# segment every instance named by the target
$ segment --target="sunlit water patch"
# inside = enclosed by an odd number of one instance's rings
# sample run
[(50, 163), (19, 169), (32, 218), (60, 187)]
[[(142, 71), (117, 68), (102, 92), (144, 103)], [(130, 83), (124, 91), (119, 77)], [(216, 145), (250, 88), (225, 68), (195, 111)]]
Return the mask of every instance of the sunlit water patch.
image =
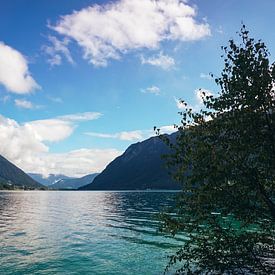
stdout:
[(167, 262), (167, 255), (176, 250), (182, 242), (161, 234), (157, 233), (158, 224), (157, 213), (172, 204), (176, 193), (170, 192), (79, 192), (31, 191), (29, 192), (0, 192), (0, 274), (120, 274), (162, 274)]

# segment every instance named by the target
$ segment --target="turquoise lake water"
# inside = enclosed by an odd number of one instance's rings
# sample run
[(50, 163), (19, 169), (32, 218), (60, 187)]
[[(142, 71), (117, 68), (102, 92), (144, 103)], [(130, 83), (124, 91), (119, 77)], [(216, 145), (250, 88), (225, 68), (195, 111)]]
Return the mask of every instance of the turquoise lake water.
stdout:
[(176, 193), (170, 192), (116, 192), (30, 191), (21, 192), (0, 192), (0, 275), (10, 274), (14, 275), (29, 274), (150, 274), (162, 274), (167, 263), (167, 255), (177, 250), (182, 243), (180, 239), (175, 240), (169, 236), (164, 236), (157, 233), (158, 223), (156, 215), (162, 208), (172, 205)]

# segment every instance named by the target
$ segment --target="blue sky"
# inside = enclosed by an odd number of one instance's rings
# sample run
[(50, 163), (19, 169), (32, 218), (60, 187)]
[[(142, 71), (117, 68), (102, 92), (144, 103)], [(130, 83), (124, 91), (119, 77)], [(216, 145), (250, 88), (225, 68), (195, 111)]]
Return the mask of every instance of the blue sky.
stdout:
[(217, 93), (218, 89), (213, 81), (208, 78), (209, 72), (219, 75), (223, 65), (220, 46), (227, 44), (228, 39), (237, 37), (236, 33), (240, 28), (242, 21), (246, 24), (252, 36), (265, 41), (271, 53), (271, 61), (274, 55), (275, 35), (273, 29), (275, 9), (275, 1), (199, 0), (188, 1), (172, 0), (126, 0), (122, 1), (60, 0), (2, 0), (0, 6), (0, 153), (26, 171), (46, 174), (53, 173), (60, 173), (72, 176), (81, 176), (89, 173), (101, 171), (111, 160), (120, 154), (131, 144), (147, 138), (153, 134), (152, 130), (155, 125), (163, 128), (163, 132), (173, 132), (171, 125), (179, 122), (180, 118), (177, 113), (180, 107), (176, 100), (182, 98), (195, 108), (200, 108), (199, 87), (211, 93)]

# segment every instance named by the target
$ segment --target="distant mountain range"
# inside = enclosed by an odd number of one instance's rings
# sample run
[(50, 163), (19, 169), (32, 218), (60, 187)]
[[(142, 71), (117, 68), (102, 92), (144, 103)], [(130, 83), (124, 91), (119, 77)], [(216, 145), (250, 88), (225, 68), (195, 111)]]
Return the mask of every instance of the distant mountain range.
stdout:
[(53, 184), (54, 185), (48, 186), (52, 189), (78, 189), (78, 188), (93, 182), (94, 178), (99, 174), (97, 173), (93, 173), (95, 174), (90, 174), (80, 178), (62, 179), (61, 179)]
[[(180, 186), (172, 180), (165, 166), (165, 162), (161, 157), (161, 156), (170, 152), (169, 147), (158, 137), (153, 137), (143, 141), (130, 145), (124, 153), (113, 161), (95, 178), (93, 182), (85, 186), (78, 188), (81, 190), (135, 190), (158, 189), (180, 189)], [(168, 136), (171, 142), (175, 142), (177, 133), (171, 134), (173, 135)]]
[(44, 186), (36, 181), (24, 172), (19, 168), (2, 156), (0, 154), (0, 189), (42, 189), (45, 187)]
[(41, 184), (45, 185), (46, 186), (50, 186), (63, 179), (73, 179), (73, 177), (69, 177), (61, 174), (49, 174), (48, 177), (44, 177), (42, 174), (34, 173), (28, 173), (29, 176), (33, 178), (33, 179)]
[(56, 174), (58, 175), (51, 174), (47, 177), (43, 177), (43, 175), (35, 173), (29, 173), (29, 174), (33, 179), (42, 184), (46, 186), (50, 189), (77, 189), (82, 186), (91, 183), (98, 174), (99, 173), (90, 174), (80, 178), (75, 178), (66, 176), (61, 174)]

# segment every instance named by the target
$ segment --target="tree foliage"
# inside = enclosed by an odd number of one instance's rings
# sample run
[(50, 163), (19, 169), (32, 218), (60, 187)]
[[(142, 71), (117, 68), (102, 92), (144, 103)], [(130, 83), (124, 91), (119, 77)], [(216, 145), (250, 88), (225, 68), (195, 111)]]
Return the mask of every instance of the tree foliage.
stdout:
[(180, 264), (177, 273), (192, 274), (252, 274), (271, 274), (275, 259), (274, 235), (275, 207), (274, 201), (275, 195), (274, 189), (275, 181), (275, 65), (269, 63), (269, 53), (264, 43), (250, 38), (249, 33), (243, 25), (239, 34), (241, 41), (239, 45), (230, 39), (228, 46), (222, 47), (224, 63), (224, 68), (220, 76), (215, 81), (220, 89), (220, 93), (216, 96), (203, 93), (204, 108), (199, 112), (195, 112), (183, 101), (186, 108), (181, 114), (182, 119), (176, 144), (170, 144), (173, 153), (166, 156), (168, 166), (173, 170), (173, 177), (182, 184), (182, 190), (178, 198), (176, 208), (172, 209), (177, 215), (163, 215), (163, 230), (173, 234), (184, 232), (188, 239), (180, 250), (170, 257), (169, 269), (174, 263)]

